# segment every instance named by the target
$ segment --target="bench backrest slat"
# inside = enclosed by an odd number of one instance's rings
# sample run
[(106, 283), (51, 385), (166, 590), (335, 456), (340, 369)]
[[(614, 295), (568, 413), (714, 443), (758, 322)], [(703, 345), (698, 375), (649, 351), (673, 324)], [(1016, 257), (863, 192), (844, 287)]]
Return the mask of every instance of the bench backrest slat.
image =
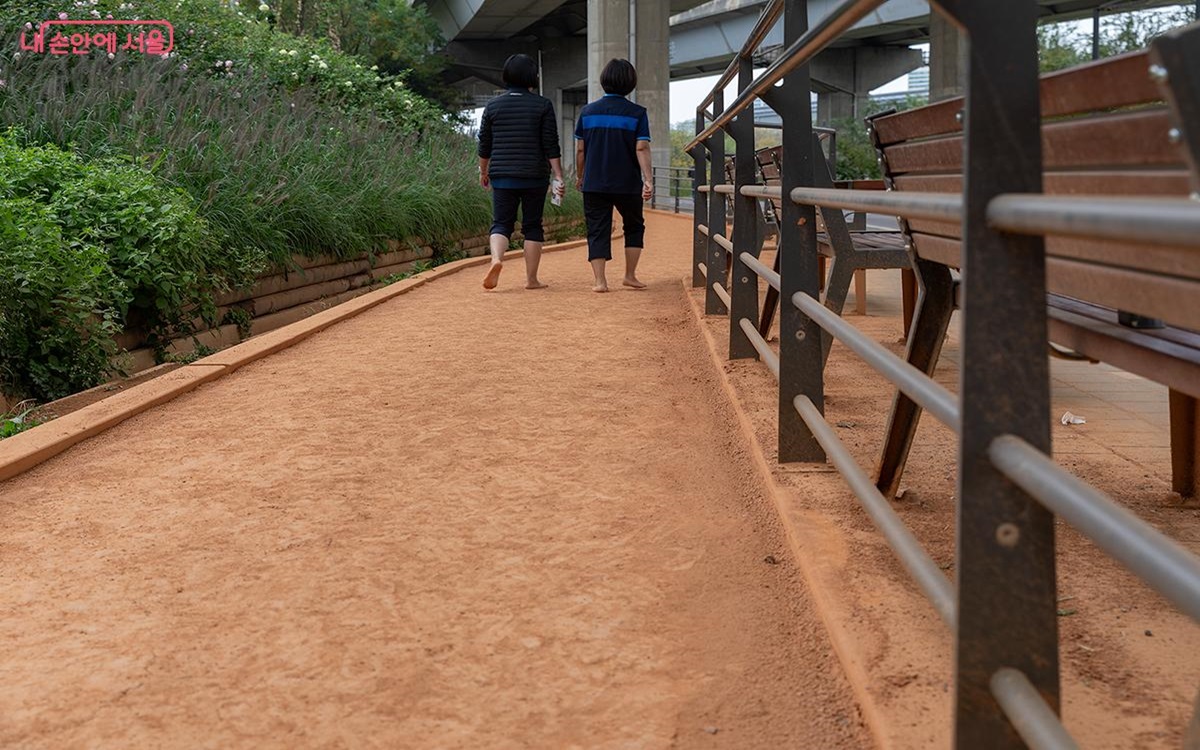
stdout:
[[(1107, 113), (1081, 118), (1049, 122), (1043, 126), (1043, 163), (1046, 170), (1102, 169), (1112, 167), (1134, 168), (1183, 166), (1183, 155), (1178, 147), (1169, 141), (1170, 117), (1165, 107), (1158, 106), (1150, 109), (1129, 112)], [(894, 144), (884, 149), (887, 166), (892, 175), (961, 173), (963, 163), (963, 138), (960, 134), (944, 137)]]
[[(1043, 118), (1051, 119), (1092, 112), (1130, 107), (1161, 101), (1161, 94), (1148, 73), (1150, 63), (1148, 52), (1139, 51), (1094, 62), (1042, 76), (1040, 97)], [(964, 106), (964, 98), (958, 97), (894, 115), (875, 118), (874, 125), (880, 144), (886, 146), (898, 143), (962, 132), (962, 126), (958, 118)]]
[[(1052, 194), (1178, 197), (1189, 195), (1191, 174), (1183, 148), (1170, 142), (1171, 117), (1157, 84), (1149, 77), (1149, 55), (1143, 51), (1044, 76), (1041, 81), (1043, 169), (1044, 192)], [(1137, 242), (1098, 242), (1051, 236), (1046, 240), (1048, 289), (1052, 292), (1162, 318), (1176, 325), (1200, 330), (1200, 305), (1183, 302), (1200, 298), (1200, 254), (1191, 249), (1148, 246)], [(964, 102), (958, 99), (873, 119), (872, 123), (884, 154), (884, 169), (896, 190), (918, 192), (961, 192), (963, 185), (963, 136), (957, 116)], [(920, 257), (959, 269), (961, 264), (961, 224), (913, 219), (908, 224), (915, 251)]]

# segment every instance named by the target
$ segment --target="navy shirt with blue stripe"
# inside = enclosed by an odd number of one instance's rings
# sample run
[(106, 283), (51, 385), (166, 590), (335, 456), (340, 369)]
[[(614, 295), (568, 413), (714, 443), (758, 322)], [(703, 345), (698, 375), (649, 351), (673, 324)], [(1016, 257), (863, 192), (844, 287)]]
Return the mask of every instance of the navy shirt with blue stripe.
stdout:
[(584, 143), (585, 164), (582, 191), (587, 192), (626, 194), (641, 194), (643, 182), (636, 154), (637, 141), (651, 141), (647, 110), (619, 95), (606, 94), (603, 98), (588, 104), (581, 111), (575, 127), (575, 139)]

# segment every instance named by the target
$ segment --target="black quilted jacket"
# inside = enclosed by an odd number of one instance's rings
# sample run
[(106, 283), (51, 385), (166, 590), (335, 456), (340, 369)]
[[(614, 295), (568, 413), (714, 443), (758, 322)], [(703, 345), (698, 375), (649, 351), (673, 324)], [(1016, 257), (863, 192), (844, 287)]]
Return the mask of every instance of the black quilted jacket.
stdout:
[(488, 173), (491, 178), (548, 179), (551, 173), (548, 160), (562, 157), (558, 137), (558, 124), (553, 105), (549, 100), (525, 90), (512, 89), (490, 101), (484, 111), (480, 127), (478, 156), (490, 159)]

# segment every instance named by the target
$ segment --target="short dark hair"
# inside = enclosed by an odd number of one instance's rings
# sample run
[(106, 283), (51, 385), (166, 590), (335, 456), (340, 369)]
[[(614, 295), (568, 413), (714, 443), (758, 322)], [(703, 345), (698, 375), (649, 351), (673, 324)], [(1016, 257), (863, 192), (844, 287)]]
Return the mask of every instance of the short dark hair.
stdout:
[(600, 85), (606, 93), (626, 96), (637, 87), (637, 74), (633, 65), (627, 59), (614, 59), (609, 61), (602, 71), (600, 77)]
[(503, 67), (502, 80), (506, 86), (527, 89), (532, 89), (538, 85), (538, 66), (536, 61), (530, 56), (523, 54), (514, 54), (507, 59)]

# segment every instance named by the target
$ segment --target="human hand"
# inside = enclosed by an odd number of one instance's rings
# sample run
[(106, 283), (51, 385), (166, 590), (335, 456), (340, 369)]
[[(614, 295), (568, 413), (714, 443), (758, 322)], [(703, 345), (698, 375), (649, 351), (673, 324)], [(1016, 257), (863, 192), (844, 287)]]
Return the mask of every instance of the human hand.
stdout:
[(642, 197), (643, 201), (649, 201), (653, 196), (654, 187), (652, 182), (648, 181), (643, 181)]
[(582, 192), (583, 176), (577, 176), (575, 182), (575, 187), (577, 191)]
[(480, 172), (480, 185), (485, 189), (490, 189), (490, 179), (486, 173)]

